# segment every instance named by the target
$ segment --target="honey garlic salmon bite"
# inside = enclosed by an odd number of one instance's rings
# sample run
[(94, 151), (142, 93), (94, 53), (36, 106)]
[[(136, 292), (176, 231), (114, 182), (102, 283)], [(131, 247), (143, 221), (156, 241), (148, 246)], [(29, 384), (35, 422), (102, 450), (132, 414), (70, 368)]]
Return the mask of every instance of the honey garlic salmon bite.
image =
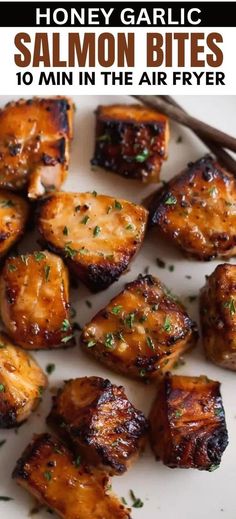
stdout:
[(68, 347), (75, 344), (72, 327), (70, 320), (69, 283), (68, 271), (61, 258), (45, 250), (7, 258), (0, 276), (0, 311), (2, 320), (9, 336), (25, 349), (47, 349), (59, 347)]
[(69, 150), (73, 132), (72, 128), (73, 120), (73, 107), (70, 99), (63, 97), (55, 97), (51, 98), (43, 98), (23, 99), (9, 103), (0, 112), (0, 188), (8, 189), (16, 191), (26, 191), (30, 199), (36, 199), (52, 189), (59, 189), (66, 177), (69, 163)]
[(210, 360), (214, 363), (224, 368), (236, 371), (236, 265), (224, 263), (225, 264), (218, 265), (211, 275), (206, 277), (206, 282), (200, 293), (200, 313), (202, 333), (202, 340), (206, 356)]
[(236, 180), (233, 174), (227, 171), (210, 156), (206, 156), (193, 163), (188, 164), (187, 168), (181, 173), (173, 178), (161, 189), (156, 194), (149, 205), (150, 213), (149, 226), (159, 230), (168, 240), (172, 242), (186, 254), (201, 260), (209, 260), (219, 257), (233, 257), (236, 253)]
[(146, 183), (151, 182), (158, 182), (160, 178), (160, 172), (163, 161), (167, 159), (167, 154), (169, 138), (169, 125), (167, 117), (150, 108), (138, 104), (136, 105), (116, 105), (98, 106), (96, 113), (96, 136), (94, 156), (91, 163), (95, 166), (99, 166), (116, 173), (127, 178), (140, 180)]
[(27, 222), (29, 218), (29, 205), (25, 199), (10, 191), (0, 189), (0, 258), (4, 256), (8, 252), (10, 248), (14, 246), (19, 240), (22, 237), (26, 227)]
[(81, 457), (74, 458), (73, 454), (62, 442), (52, 435), (45, 433), (35, 436), (18, 461), (12, 475), (14, 480), (34, 497), (43, 505), (45, 505), (56, 513), (63, 519), (131, 519), (129, 509), (109, 490), (110, 484), (107, 474), (92, 467), (85, 465)]
[(220, 383), (209, 379), (205, 376), (194, 377), (174, 375), (168, 372), (158, 384), (156, 398), (153, 404), (150, 415), (150, 444), (157, 459), (161, 459), (164, 464), (172, 468), (194, 468), (202, 470), (212, 471), (219, 467), (222, 455), (228, 444), (228, 435), (226, 426), (224, 409), (220, 389)]
[(154, 380), (173, 367), (183, 353), (195, 345), (198, 337), (196, 325), (188, 315), (184, 306), (171, 295), (160, 280), (150, 275), (144, 276), (140, 275), (136, 280), (127, 284), (122, 292), (110, 301), (106, 307), (99, 311), (91, 321), (83, 328), (80, 341), (83, 350), (113, 370), (140, 380)]
[(47, 384), (47, 378), (43, 371), (31, 355), (14, 344), (11, 341), (6, 335), (1, 332), (0, 335), (0, 428), (7, 428), (16, 427), (28, 419), (30, 415), (36, 408), (40, 402), (43, 392)]
[(76, 456), (81, 455), (84, 462), (106, 471), (111, 475), (121, 475), (130, 467), (144, 447), (148, 428), (148, 423), (143, 413), (135, 408), (128, 399), (122, 386), (116, 386), (106, 379), (94, 376), (74, 379), (66, 381), (63, 386), (53, 398), (53, 406), (47, 420), (48, 424), (53, 427), (54, 431), (72, 446)]
[(76, 193), (60, 192), (54, 193), (39, 203), (38, 214), (38, 226), (42, 243), (50, 249), (63, 257), (74, 277), (82, 281), (94, 292), (105, 289), (120, 277), (127, 269), (132, 259), (139, 249), (144, 239), (148, 215), (147, 210), (143, 207), (126, 200), (105, 195), (94, 193)]

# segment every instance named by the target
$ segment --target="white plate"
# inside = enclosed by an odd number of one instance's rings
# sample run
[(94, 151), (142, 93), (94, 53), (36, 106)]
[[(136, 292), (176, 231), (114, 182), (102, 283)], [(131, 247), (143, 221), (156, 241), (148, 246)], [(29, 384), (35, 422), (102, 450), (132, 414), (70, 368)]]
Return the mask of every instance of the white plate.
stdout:
[[(133, 519), (174, 519), (210, 519), (208, 517), (233, 519), (235, 514), (236, 404), (235, 379), (236, 375), (232, 372), (221, 369), (206, 361), (199, 345), (194, 351), (185, 356), (186, 364), (176, 371), (180, 374), (195, 375), (206, 374), (211, 378), (221, 381), (223, 398), (229, 434), (229, 445), (226, 450), (219, 469), (211, 473), (194, 470), (170, 469), (156, 461), (148, 448), (141, 458), (124, 476), (113, 478), (113, 488), (130, 503), (129, 489), (133, 489), (134, 493), (144, 501), (143, 508), (131, 510)], [(87, 357), (78, 347), (63, 351), (39, 352), (34, 355), (43, 368), (50, 362), (56, 363), (56, 371), (49, 377), (50, 387), (39, 408), (17, 432), (0, 430), (0, 439), (8, 439), (0, 452), (0, 495), (9, 496), (15, 500), (0, 503), (0, 519), (27, 519), (34, 503), (31, 497), (11, 480), (11, 473), (16, 461), (34, 433), (47, 430), (44, 420), (51, 406), (51, 390), (60, 384), (62, 380), (87, 375), (96, 375), (110, 378), (112, 382), (124, 385), (132, 402), (147, 415), (156, 389), (115, 374)], [(160, 277), (163, 282), (186, 303), (190, 314), (194, 319), (198, 319), (197, 303), (189, 303), (188, 296), (197, 295), (206, 275), (213, 271), (217, 262), (204, 263), (186, 260), (171, 244), (167, 245), (149, 235), (142, 249), (132, 265), (130, 270), (108, 289), (100, 294), (92, 295), (82, 285), (71, 293), (72, 304), (77, 310), (77, 320), (82, 326), (123, 287), (124, 283), (133, 279), (149, 265), (151, 273)], [(75, 135), (72, 147), (72, 157), (68, 179), (64, 186), (65, 190), (78, 191), (96, 190), (100, 193), (104, 193), (140, 202), (155, 186), (144, 187), (141, 183), (121, 178), (117, 175), (101, 170), (93, 171), (90, 166), (94, 142), (94, 110), (98, 104), (110, 104), (116, 102), (133, 102), (129, 97), (75, 96), (73, 99), (77, 108), (75, 116)], [(236, 136), (236, 96), (221, 97), (217, 96), (181, 96), (176, 99), (194, 115)], [(205, 152), (203, 145), (187, 130), (172, 124), (169, 158), (162, 170), (162, 179), (168, 179), (179, 172), (186, 163), (199, 157)], [(47, 519), (51, 517), (46, 510), (41, 510), (35, 517), (39, 519)], [(167, 266), (164, 270), (157, 267), (156, 257), (163, 258)], [(33, 248), (32, 237), (27, 244), (26, 238), (23, 245), (25, 251)], [(11, 98), (1, 95), (0, 103), (2, 107)], [(169, 273), (168, 266), (174, 264), (176, 269)], [(86, 299), (92, 302), (92, 309), (86, 305)], [(178, 136), (182, 136), (182, 143), (176, 143)], [(191, 275), (192, 279), (187, 279), (185, 275)]]

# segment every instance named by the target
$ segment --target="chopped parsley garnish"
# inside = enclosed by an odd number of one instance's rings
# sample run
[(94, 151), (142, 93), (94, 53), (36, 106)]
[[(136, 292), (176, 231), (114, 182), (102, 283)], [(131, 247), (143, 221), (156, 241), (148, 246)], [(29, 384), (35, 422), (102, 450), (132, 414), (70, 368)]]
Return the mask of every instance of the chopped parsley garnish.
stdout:
[(66, 343), (69, 342), (72, 338), (73, 340), (74, 335), (73, 337), (73, 334), (70, 335), (65, 337), (64, 338), (63, 337), (61, 341), (62, 343)]
[(82, 224), (86, 225), (90, 218), (87, 214), (86, 217), (85, 215), (81, 221)]
[(169, 194), (167, 199), (166, 199), (164, 203), (166, 204), (164, 205), (175, 205), (177, 202), (177, 200), (175, 196), (171, 194)]
[(121, 500), (123, 504), (127, 506), (128, 504), (125, 498), (123, 497), (121, 497)]
[(61, 329), (61, 331), (68, 331), (70, 328), (70, 323), (68, 319), (64, 319), (62, 322)]
[(46, 258), (46, 255), (44, 253), (36, 251), (35, 253), (34, 251), (34, 256), (36, 260), (37, 261), (41, 261), (41, 260)]
[(214, 412), (215, 416), (220, 416), (222, 412), (222, 409), (220, 408), (216, 408)]
[(75, 461), (75, 462), (76, 467), (79, 467), (81, 463), (81, 457), (82, 456), (78, 455)]
[(49, 375), (53, 373), (55, 369), (55, 364), (51, 363), (46, 366), (46, 371), (48, 375), (49, 373)]
[(168, 270), (171, 272), (173, 272), (175, 268), (174, 265), (169, 265)]
[(167, 331), (165, 332), (170, 333), (171, 329), (171, 324), (170, 319), (167, 315), (165, 318), (165, 320), (163, 326), (164, 331)]
[(134, 228), (132, 224), (127, 224), (125, 228), (127, 230), (133, 230)]
[(4, 440), (0, 440), (0, 447), (1, 447), (6, 443), (6, 439), (2, 439)]
[(48, 281), (51, 268), (49, 265), (46, 265), (44, 266), (45, 280)]
[(108, 134), (104, 134), (100, 136), (96, 139), (96, 140), (100, 142), (112, 141), (111, 140), (111, 136)]
[(141, 499), (136, 497), (133, 491), (134, 490), (130, 490), (130, 496), (133, 502), (132, 505), (133, 508), (142, 508), (144, 504)]
[(97, 196), (97, 192), (94, 190), (92, 193), (92, 194), (95, 198)]
[(115, 315), (119, 314), (122, 310), (123, 309), (122, 305), (116, 305), (112, 308), (111, 313)]
[(146, 338), (146, 342), (149, 348), (153, 351), (155, 350), (155, 347), (153, 341), (151, 337), (147, 336)]
[(66, 259), (67, 258), (69, 258), (73, 259), (74, 257), (78, 252), (76, 249), (74, 249), (70, 246), (72, 242), (68, 242), (68, 244), (67, 242), (64, 248), (65, 254)]
[(11, 201), (13, 200), (4, 200), (0, 202), (0, 206), (3, 208), (13, 207), (15, 204)]
[(149, 150), (146, 148), (144, 148), (140, 153), (135, 156), (135, 158), (136, 162), (143, 163), (149, 156)]
[(38, 393), (41, 398), (42, 396), (44, 387), (43, 389), (43, 386), (39, 386), (38, 389)]
[(212, 464), (208, 470), (210, 471), (208, 472), (212, 472), (217, 469), (218, 469), (220, 465), (218, 464)]
[(122, 210), (123, 207), (122, 207), (121, 203), (117, 200), (115, 200), (114, 204), (114, 208), (118, 210)]
[(175, 414), (175, 418), (180, 418), (182, 415), (182, 411), (179, 409), (177, 409), (174, 414)]
[(66, 235), (67, 237), (68, 233), (68, 229), (66, 225), (63, 229), (63, 235)]
[(209, 189), (208, 193), (212, 196), (216, 195), (218, 192), (217, 188), (215, 187), (213, 187)]
[(106, 348), (108, 349), (112, 349), (114, 347), (115, 343), (115, 341), (113, 333), (107, 333), (104, 339), (104, 343)]
[(12, 500), (14, 499), (8, 496), (0, 496), (0, 501), (4, 501), (7, 502)]
[(87, 343), (87, 347), (90, 348), (94, 347), (96, 345), (96, 341), (92, 340), (91, 340)]
[(0, 392), (5, 392), (5, 388), (4, 384), (1, 383), (0, 386)]
[(162, 259), (158, 258), (156, 258), (156, 262), (158, 267), (161, 268), (165, 268), (166, 264), (165, 263)]
[(146, 321), (147, 320), (147, 316), (145, 315), (143, 315), (139, 318), (139, 322), (142, 323)]
[(7, 268), (9, 272), (13, 272), (17, 270), (17, 267), (13, 264), (8, 264)]
[(43, 473), (45, 479), (49, 482), (52, 478), (52, 473), (49, 471), (45, 471), (44, 474)]
[(94, 231), (93, 229), (93, 234), (95, 237), (99, 235), (101, 231), (101, 228), (99, 226), (95, 226)]
[(230, 300), (225, 302), (223, 305), (224, 307), (229, 309), (231, 317), (232, 316), (236, 313), (236, 311), (235, 301), (232, 297)]
[(124, 321), (125, 325), (129, 327), (131, 330), (132, 328), (134, 323), (135, 317), (135, 313), (131, 313), (133, 312), (129, 313), (126, 317)]

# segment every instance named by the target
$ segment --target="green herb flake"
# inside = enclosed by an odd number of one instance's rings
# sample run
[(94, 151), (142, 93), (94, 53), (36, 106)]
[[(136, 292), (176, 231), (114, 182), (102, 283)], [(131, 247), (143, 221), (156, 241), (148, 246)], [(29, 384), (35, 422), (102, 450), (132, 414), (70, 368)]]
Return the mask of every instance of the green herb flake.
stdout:
[(99, 226), (95, 226), (94, 230), (93, 231), (93, 235), (94, 237), (98, 236), (101, 232), (101, 228)]
[(81, 221), (82, 224), (86, 225), (88, 222), (90, 218), (88, 215), (85, 215)]
[(159, 305), (158, 304), (154, 304), (151, 306), (151, 310), (153, 311), (157, 311), (159, 307)]
[(133, 328), (135, 317), (135, 313), (131, 312), (132, 313), (129, 313), (126, 317), (124, 321), (125, 325), (129, 327), (131, 329)]
[(143, 315), (139, 318), (139, 322), (142, 323), (146, 321), (147, 320), (147, 316), (145, 315)]
[(230, 300), (225, 302), (223, 305), (224, 307), (229, 309), (230, 315), (233, 316), (236, 312), (235, 300), (232, 297)]
[(222, 412), (222, 409), (220, 408), (216, 408), (214, 411), (215, 416), (220, 416)]
[(67, 336), (63, 338), (62, 338), (61, 342), (66, 344), (68, 342), (72, 339), (74, 339), (72, 338), (74, 337), (72, 333), (71, 335)]
[(92, 340), (91, 340), (87, 343), (87, 347), (90, 348), (94, 347), (96, 345), (96, 341)]
[(163, 326), (164, 331), (166, 331), (168, 333), (172, 332), (171, 331), (171, 324), (170, 319), (167, 315), (165, 318), (165, 320)]
[(79, 454), (75, 460), (75, 464), (77, 468), (78, 467), (81, 465), (81, 457)]
[(155, 347), (153, 341), (151, 337), (147, 336), (146, 338), (146, 342), (149, 348), (153, 351), (155, 351)]
[(173, 272), (175, 268), (174, 265), (169, 265), (168, 270), (171, 272)]
[(211, 188), (208, 190), (208, 192), (210, 195), (210, 196), (214, 197), (213, 196), (218, 194), (218, 191), (216, 187), (215, 186)]
[(67, 258), (73, 259), (74, 257), (78, 252), (77, 250), (72, 248), (71, 245), (72, 242), (67, 242), (65, 245), (64, 250), (66, 259)]
[(97, 192), (94, 190), (92, 193), (93, 196), (96, 197), (97, 197)]
[(123, 497), (121, 497), (121, 500), (124, 505), (127, 506), (128, 504), (125, 498)]
[(5, 392), (5, 388), (4, 384), (1, 383), (0, 386), (0, 392)]
[(125, 228), (127, 230), (128, 230), (132, 231), (134, 228), (135, 227), (131, 224), (127, 224)]
[(141, 499), (136, 497), (133, 491), (134, 490), (130, 490), (130, 496), (133, 502), (132, 505), (133, 508), (142, 508), (144, 504)]
[(49, 278), (51, 267), (49, 265), (45, 265), (44, 267), (44, 271), (46, 283), (49, 279)]
[(148, 159), (150, 154), (148, 149), (146, 148), (144, 148), (140, 153), (135, 156), (135, 161), (139, 163), (143, 163), (144, 162)]
[(177, 200), (175, 196), (171, 194), (169, 194), (167, 199), (165, 200), (164, 204), (167, 205), (175, 205), (177, 204)]
[(102, 135), (96, 138), (98, 139), (95, 139), (99, 142), (109, 142), (111, 141), (111, 137), (110, 135), (105, 133), (105, 134)]
[(3, 343), (0, 343), (0, 349), (2, 349), (6, 347), (7, 346)]
[(145, 377), (146, 375), (146, 370), (145, 369), (141, 369), (139, 372), (140, 377)]
[(75, 318), (77, 313), (74, 307), (71, 307), (70, 310), (70, 316), (72, 319)]
[(47, 374), (51, 375), (55, 370), (55, 364), (53, 363), (51, 363), (46, 366), (46, 370)]
[(116, 305), (112, 308), (111, 312), (112, 314), (117, 315), (121, 312), (123, 308), (122, 305)]
[(218, 469), (220, 465), (218, 464), (212, 464), (208, 470), (210, 472), (212, 472)]
[(182, 411), (179, 409), (177, 409), (174, 414), (175, 418), (177, 418), (177, 419), (181, 417), (182, 415)]
[(0, 202), (0, 206), (3, 208), (9, 208), (14, 206), (15, 204), (11, 201), (13, 200), (4, 200)]
[(44, 390), (43, 386), (39, 386), (38, 389), (38, 393), (40, 398), (41, 398), (43, 393), (43, 388)]
[(114, 208), (118, 210), (122, 210), (123, 208), (123, 207), (119, 201), (117, 200), (115, 200), (114, 204)]
[(71, 326), (69, 321), (68, 319), (64, 319), (62, 322), (60, 330), (63, 331), (67, 331), (69, 330)]
[(45, 471), (43, 475), (44, 477), (48, 482), (51, 481), (52, 477), (52, 473), (49, 471)]
[(113, 333), (107, 333), (104, 339), (104, 343), (106, 348), (109, 349), (113, 349), (113, 348), (115, 345), (115, 341)]
[(5, 439), (1, 440), (0, 441), (0, 447), (1, 447), (5, 444), (7, 440)]
[(17, 270), (17, 267), (13, 264), (9, 263), (7, 267), (7, 268), (9, 272), (13, 272)]
[(63, 231), (63, 235), (68, 236), (68, 230), (67, 226), (64, 226)]
[(0, 496), (0, 501), (1, 501), (7, 502), (12, 500), (14, 499), (8, 496)]
[(38, 262), (41, 261), (41, 260), (46, 258), (46, 255), (44, 253), (36, 251), (35, 253), (34, 251), (34, 256), (36, 261)]

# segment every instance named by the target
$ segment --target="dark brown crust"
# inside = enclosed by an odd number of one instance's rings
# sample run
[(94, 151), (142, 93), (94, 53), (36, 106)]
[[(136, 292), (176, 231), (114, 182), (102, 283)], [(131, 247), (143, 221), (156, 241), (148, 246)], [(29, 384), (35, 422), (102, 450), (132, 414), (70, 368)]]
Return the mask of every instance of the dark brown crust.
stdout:
[[(108, 107), (99, 106), (96, 112), (96, 139), (94, 157), (91, 161), (93, 165), (102, 167), (125, 177), (135, 179), (140, 179), (145, 182), (159, 181), (159, 175), (162, 163), (166, 156), (168, 125), (167, 118), (164, 116), (138, 105), (112, 105)], [(135, 158), (142, 156), (145, 149), (146, 158), (142, 161)], [(114, 113), (118, 108), (121, 111), (119, 119)], [(149, 118), (142, 118), (142, 112), (149, 113)]]
[[(83, 377), (85, 378), (67, 381), (64, 386), (53, 399), (53, 407), (48, 417), (47, 421), (60, 436), (68, 441), (77, 454), (82, 451), (84, 460), (108, 471), (111, 475), (124, 473), (136, 457), (143, 446), (148, 426), (145, 416), (130, 403), (125, 394), (123, 387), (114, 385), (108, 380), (97, 377)], [(87, 404), (83, 404), (83, 395)], [(82, 398), (82, 405), (79, 399)]]
[(221, 457), (228, 443), (228, 437), (225, 420), (225, 416), (220, 391), (220, 384), (205, 377), (189, 377), (172, 375), (168, 372), (158, 386), (157, 395), (150, 414), (150, 442), (155, 455), (162, 460), (164, 464), (172, 468), (194, 468), (211, 471), (220, 464)]
[(205, 156), (194, 163), (190, 163), (187, 169), (175, 177), (160, 190), (156, 194), (152, 199), (149, 208), (150, 212), (149, 225), (156, 227), (169, 239), (170, 239), (184, 252), (201, 260), (210, 260), (216, 257), (236, 255), (236, 235), (235, 231), (236, 219), (234, 214), (230, 208), (234, 205), (236, 197), (236, 181), (233, 175), (220, 166), (211, 156)]
[(205, 286), (202, 288), (200, 298), (200, 313), (202, 332), (202, 336), (203, 344), (207, 358), (216, 364), (228, 369), (236, 370), (236, 273), (236, 266), (229, 264), (222, 264), (217, 266), (211, 275), (207, 277)]
[[(183, 352), (195, 344), (198, 337), (196, 325), (190, 318), (182, 304), (173, 299), (159, 280), (150, 275), (144, 276), (140, 275), (135, 281), (126, 284), (124, 290), (114, 298), (104, 309), (100, 310), (84, 328), (81, 335), (80, 344), (85, 351), (112, 369), (144, 381), (157, 378), (170, 369)], [(107, 348), (104, 337), (111, 332), (113, 336), (111, 348)], [(122, 305), (121, 314), (114, 315), (112, 307)], [(90, 329), (95, 330), (98, 323), (99, 336), (91, 336)], [(133, 326), (126, 325), (127, 317), (132, 314)], [(128, 346), (124, 352), (120, 351), (121, 342), (125, 342)], [(143, 314), (147, 314), (147, 321), (143, 324), (142, 318)], [(94, 347), (88, 346), (92, 339), (95, 341)], [(164, 324), (167, 318), (166, 329)], [(151, 340), (148, 345), (148, 336)], [(143, 331), (138, 331), (140, 326)], [(121, 333), (122, 339), (118, 339)]]

